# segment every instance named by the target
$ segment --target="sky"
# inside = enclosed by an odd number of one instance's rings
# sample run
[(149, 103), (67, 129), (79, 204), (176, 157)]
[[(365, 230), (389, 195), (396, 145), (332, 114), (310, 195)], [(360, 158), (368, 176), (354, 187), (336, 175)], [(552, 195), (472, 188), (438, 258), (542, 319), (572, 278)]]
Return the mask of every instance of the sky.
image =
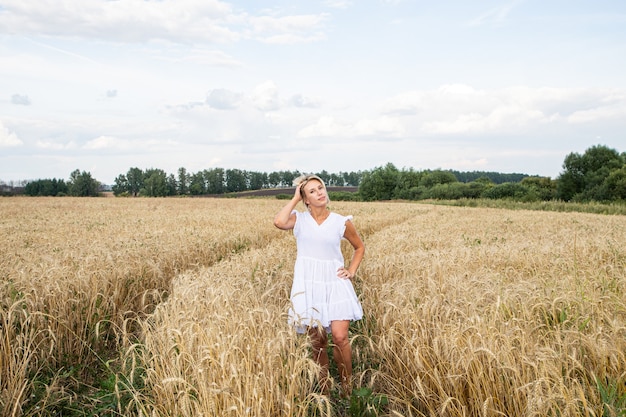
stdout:
[(73, 170), (87, 171), (97, 180), (108, 185), (131, 168), (158, 168), (175, 175), (182, 166), (190, 173), (216, 168), (264, 172), (289, 171), (334, 173), (370, 170), (392, 162), (398, 169), (488, 171), (559, 177), (566, 155), (600, 145), (626, 152), (626, 2), (622, 0), (441, 0), (284, 0), (258, 1), (171, 0), (0, 0), (0, 182), (60, 178), (67, 180)]

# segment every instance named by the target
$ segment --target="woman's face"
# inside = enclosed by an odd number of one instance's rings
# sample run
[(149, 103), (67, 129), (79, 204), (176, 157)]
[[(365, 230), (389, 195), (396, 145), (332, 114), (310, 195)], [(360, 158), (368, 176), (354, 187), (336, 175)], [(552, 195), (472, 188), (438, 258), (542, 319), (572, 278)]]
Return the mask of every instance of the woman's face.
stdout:
[(321, 207), (325, 207), (327, 205), (328, 201), (327, 191), (321, 182), (315, 179), (312, 179), (305, 183), (304, 188), (304, 193), (303, 200), (307, 206)]

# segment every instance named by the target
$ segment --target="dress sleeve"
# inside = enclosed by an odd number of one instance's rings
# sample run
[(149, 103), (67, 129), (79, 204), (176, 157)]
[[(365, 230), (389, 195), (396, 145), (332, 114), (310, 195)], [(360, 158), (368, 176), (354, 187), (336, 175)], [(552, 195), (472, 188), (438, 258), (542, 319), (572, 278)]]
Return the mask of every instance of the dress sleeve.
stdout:
[(352, 215), (348, 215), (346, 216), (342, 216), (341, 219), (342, 221), (340, 229), (340, 235), (343, 239), (343, 236), (345, 232), (346, 226), (346, 222), (353, 219), (353, 217)]
[(297, 238), (300, 228), (300, 216), (302, 213), (294, 209), (291, 213), (296, 215), (296, 221), (293, 230), (294, 236), (296, 236)]

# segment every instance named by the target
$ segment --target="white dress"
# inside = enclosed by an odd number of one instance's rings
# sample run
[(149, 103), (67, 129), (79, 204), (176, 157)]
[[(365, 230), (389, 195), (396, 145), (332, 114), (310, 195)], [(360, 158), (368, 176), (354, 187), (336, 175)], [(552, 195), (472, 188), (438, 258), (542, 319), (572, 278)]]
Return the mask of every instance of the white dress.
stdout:
[(351, 281), (337, 276), (338, 269), (344, 266), (344, 260), (341, 250), (341, 244), (347, 221), (351, 220), (353, 216), (342, 216), (336, 213), (331, 213), (320, 226), (308, 211), (300, 212), (293, 210), (297, 217), (294, 229), (297, 245), (297, 256), (294, 269), (294, 278), (291, 291), (291, 307), (289, 311), (289, 322), (294, 325), (299, 333), (304, 333), (309, 326), (314, 327), (321, 326), (330, 333), (330, 322), (334, 320), (358, 320), (362, 318), (363, 314), (362, 308)]

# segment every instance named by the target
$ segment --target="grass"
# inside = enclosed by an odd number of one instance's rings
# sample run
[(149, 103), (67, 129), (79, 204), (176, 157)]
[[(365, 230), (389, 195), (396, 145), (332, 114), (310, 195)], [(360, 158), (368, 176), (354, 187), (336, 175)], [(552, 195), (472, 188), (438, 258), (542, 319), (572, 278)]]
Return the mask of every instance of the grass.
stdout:
[(425, 202), (430, 204), (447, 205), (462, 207), (472, 207), (497, 208), (511, 210), (516, 210), (521, 209), (525, 210), (546, 211), (587, 213), (611, 215), (626, 215), (626, 205), (623, 201), (619, 202), (603, 203), (599, 202), (579, 203), (556, 201), (546, 201), (524, 202), (507, 199), (461, 199), (457, 200), (430, 200)]
[(0, 313), (0, 414), (10, 416), (81, 415), (358, 416), (555, 416), (620, 416), (625, 404), (626, 330), (626, 217), (585, 213), (446, 206), (397, 202), (383, 203), (333, 202), (333, 210), (352, 215), (368, 251), (355, 281), (366, 317), (351, 326), (356, 391), (348, 402), (316, 393), (316, 366), (309, 358), (308, 341), (287, 327), (288, 298), (295, 251), (293, 235), (274, 229), (270, 221), (283, 202), (259, 199), (0, 199), (1, 258)]

